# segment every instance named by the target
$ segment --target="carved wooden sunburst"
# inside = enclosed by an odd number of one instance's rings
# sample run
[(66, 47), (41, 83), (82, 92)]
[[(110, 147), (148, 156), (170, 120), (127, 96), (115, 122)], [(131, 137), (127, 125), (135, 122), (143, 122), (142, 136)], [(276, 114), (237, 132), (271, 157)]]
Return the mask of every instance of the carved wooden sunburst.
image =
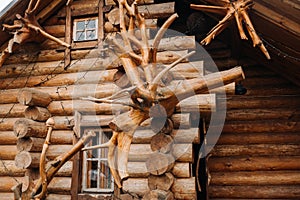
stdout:
[(220, 34), (230, 23), (231, 20), (235, 19), (241, 39), (247, 40), (248, 38), (245, 33), (243, 25), (244, 24), (253, 42), (253, 47), (258, 46), (262, 52), (263, 52), (267, 59), (270, 59), (270, 56), (267, 50), (259, 36), (257, 34), (252, 23), (248, 14), (248, 10), (254, 5), (253, 1), (249, 0), (206, 0), (206, 2), (214, 4), (213, 6), (209, 5), (200, 5), (192, 4), (189, 6), (193, 9), (201, 11), (214, 13), (225, 16), (216, 26), (211, 29), (206, 38), (201, 41), (201, 44), (206, 45), (210, 43), (212, 39), (214, 39), (216, 35)]

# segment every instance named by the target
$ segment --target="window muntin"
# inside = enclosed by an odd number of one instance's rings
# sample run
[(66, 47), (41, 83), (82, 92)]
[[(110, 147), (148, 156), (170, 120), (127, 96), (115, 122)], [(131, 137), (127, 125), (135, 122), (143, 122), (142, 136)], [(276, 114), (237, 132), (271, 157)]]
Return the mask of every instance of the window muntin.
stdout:
[[(114, 182), (109, 168), (107, 159), (108, 153), (108, 148), (100, 148), (96, 149), (90, 150), (83, 152), (83, 165), (82, 192), (89, 192), (106, 193), (113, 192), (114, 188)], [(83, 132), (85, 133), (92, 130), (96, 133), (96, 136), (92, 138), (92, 140), (85, 146), (92, 146), (101, 144), (105, 143), (109, 140), (112, 135), (112, 132), (102, 132), (101, 129), (84, 128)]]
[(98, 39), (98, 20), (95, 16), (95, 18), (75, 19), (74, 21), (74, 25), (73, 36), (74, 41), (87, 41), (94, 40)]

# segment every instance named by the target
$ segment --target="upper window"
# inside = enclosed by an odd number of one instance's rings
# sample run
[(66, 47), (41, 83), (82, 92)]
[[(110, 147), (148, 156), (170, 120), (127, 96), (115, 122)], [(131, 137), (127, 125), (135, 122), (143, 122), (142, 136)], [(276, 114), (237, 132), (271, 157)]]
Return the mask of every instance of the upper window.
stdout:
[(73, 37), (74, 41), (87, 41), (94, 40), (98, 39), (98, 21), (97, 17), (93, 18), (77, 19), (74, 20), (74, 24)]
[[(100, 148), (98, 149), (94, 149), (83, 152), (83, 163), (82, 192), (103, 192), (105, 193), (114, 191), (114, 182), (109, 168), (107, 159), (108, 153), (108, 148)], [(88, 131), (94, 131), (97, 135), (85, 146), (92, 146), (102, 144), (107, 142), (111, 138), (112, 134), (111, 132), (104, 132), (99, 128), (90, 128), (86, 127), (82, 130), (84, 134)]]

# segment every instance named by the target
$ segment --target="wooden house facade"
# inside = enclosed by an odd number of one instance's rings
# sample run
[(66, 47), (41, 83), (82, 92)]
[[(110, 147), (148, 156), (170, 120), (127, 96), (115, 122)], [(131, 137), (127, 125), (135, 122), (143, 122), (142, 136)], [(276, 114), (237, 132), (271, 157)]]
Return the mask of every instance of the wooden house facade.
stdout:
[[(151, 121), (147, 120), (135, 131), (129, 151), (127, 167), (129, 176), (122, 181), (122, 188), (119, 188), (108, 166), (108, 149), (96, 149), (78, 152), (62, 166), (49, 183), (46, 198), (50, 200), (121, 199), (125, 200), (138, 199), (300, 199), (300, 113), (299, 108), (300, 102), (299, 73), (297, 69), (299, 65), (299, 28), (290, 28), (297, 23), (297, 15), (292, 13), (299, 13), (299, 3), (292, 0), (280, 4), (282, 9), (271, 8), (267, 11), (268, 1), (256, 0), (252, 13), (253, 23), (268, 41), (272, 60), (268, 61), (246, 42), (233, 42), (239, 40), (231, 35), (237, 32), (231, 28), (205, 48), (211, 56), (220, 71), (231, 69), (238, 65), (242, 66), (246, 79), (217, 88), (206, 94), (197, 95), (181, 102), (175, 107), (175, 111), (171, 118), (172, 127), (168, 135), (158, 134), (151, 125)], [(30, 199), (30, 195), (41, 176), (39, 171), (47, 133), (52, 132), (46, 152), (46, 171), (59, 164), (58, 160), (79, 143), (85, 134), (92, 132), (96, 135), (86, 144), (81, 144), (80, 148), (98, 145), (106, 142), (114, 135), (109, 125), (115, 116), (128, 110), (127, 106), (108, 103), (96, 103), (87, 98), (105, 99), (131, 84), (124, 78), (118, 57), (112, 53), (111, 46), (105, 43), (107, 37), (116, 35), (120, 30), (119, 10), (115, 1), (105, 0), (76, 0), (72, 1), (56, 0), (41, 1), (36, 13), (38, 22), (46, 33), (71, 46), (67, 48), (54, 40), (37, 37), (37, 41), (18, 45), (5, 60), (0, 71), (0, 199)], [(139, 2), (137, 6), (140, 13), (146, 18), (145, 22), (151, 42), (151, 30), (155, 30), (164, 20), (188, 5), (188, 3), (145, 0)], [(178, 36), (170, 35), (162, 39), (158, 48), (157, 61), (165, 65), (169, 65), (197, 47), (194, 34)], [(212, 59), (201, 56), (183, 60), (171, 71), (173, 80), (191, 79), (212, 73), (215, 69), (210, 69)], [(15, 14), (23, 15), (30, 0), (22, 0), (13, 4), (9, 10), (0, 17), (1, 24), (16, 24)], [(218, 112), (225, 113), (226, 117), (220, 137), (205, 137), (211, 126), (211, 115)], [(271, 28), (275, 27), (292, 39), (286, 39), (278, 46), (274, 46), (280, 37), (272, 35), (262, 24), (262, 18)], [(1, 52), (7, 47), (12, 36), (4, 31), (0, 31)], [(183, 32), (187, 29), (185, 22), (185, 14), (179, 14), (179, 18), (173, 28)], [(209, 149), (211, 144), (214, 149), (206, 156), (201, 156), (202, 147)], [(20, 183), (23, 196), (18, 198), (15, 191)], [(273, 21), (263, 15), (272, 12)], [(284, 55), (285, 62), (278, 52), (278, 48)], [(289, 16), (283, 8), (290, 9)], [(137, 30), (136, 37), (142, 37)]]

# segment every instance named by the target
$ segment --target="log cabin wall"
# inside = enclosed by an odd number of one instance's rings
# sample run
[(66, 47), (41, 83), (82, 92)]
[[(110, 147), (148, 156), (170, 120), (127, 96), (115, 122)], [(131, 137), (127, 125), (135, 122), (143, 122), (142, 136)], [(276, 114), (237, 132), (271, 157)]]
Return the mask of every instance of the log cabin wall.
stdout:
[[(300, 126), (299, 122), (300, 114), (300, 88), (279, 75), (260, 65), (254, 65), (244, 68), (246, 78), (243, 84), (248, 90), (246, 95), (238, 96), (227, 95), (227, 112), (226, 121), (221, 135), (208, 161), (208, 168), (210, 172), (210, 184), (208, 188), (209, 199), (300, 199), (300, 135)], [(218, 105), (217, 108), (221, 109), (223, 105)]]
[[(117, 70), (119, 63), (112, 62), (114, 58), (107, 56), (107, 49), (103, 48), (98, 41), (89, 42), (84, 44), (73, 44), (70, 51), (66, 50), (50, 40), (46, 40), (40, 44), (28, 43), (21, 47), (9, 57), (0, 69), (0, 115), (1, 119), (0, 126), (0, 199), (13, 199), (12, 187), (21, 182), (23, 183), (23, 191), (29, 187), (29, 179), (38, 174), (38, 163), (35, 158), (39, 157), (40, 149), (36, 151), (23, 147), (18, 150), (17, 145), (20, 139), (15, 128), (22, 129), (19, 123), (36, 124), (37, 118), (33, 119), (26, 114), (29, 105), (23, 105), (18, 97), (23, 88), (31, 88), (35, 91), (42, 92), (49, 95), (50, 100), (49, 104), (40, 106), (42, 110), (48, 110), (55, 122), (51, 138), (47, 156), (50, 160), (67, 151), (72, 147), (75, 133), (72, 128), (74, 124), (74, 111), (79, 111), (87, 118), (91, 118), (106, 129), (114, 111), (127, 110), (122, 106), (112, 106), (108, 104), (96, 104), (89, 101), (83, 101), (79, 97), (93, 96), (97, 98), (108, 97), (120, 88), (112, 81)], [(189, 171), (193, 160), (192, 142), (199, 143), (199, 133), (197, 127), (191, 127), (190, 116), (187, 112), (178, 117), (185, 122), (183, 135), (193, 133), (195, 138), (179, 138), (175, 154), (181, 155), (180, 144), (189, 150), (174, 167), (172, 172), (177, 180), (171, 189), (175, 192), (177, 199), (195, 199), (196, 193), (195, 176)], [(148, 173), (144, 171), (145, 157), (141, 157), (138, 150), (146, 146), (149, 151), (149, 138), (143, 136), (142, 138), (135, 138), (136, 144), (132, 144), (131, 165), (131, 177), (124, 184), (124, 188), (131, 192), (143, 195), (148, 189), (147, 179)], [(73, 170), (72, 160), (65, 165), (53, 179), (49, 186), (47, 199), (69, 200), (78, 194), (72, 192), (72, 184), (76, 184), (72, 179), (72, 175), (79, 172)], [(164, 63), (170, 63), (178, 59), (179, 55), (185, 54), (187, 49), (194, 49), (194, 37), (174, 38), (172, 42), (164, 41), (157, 58)], [(67, 8), (63, 7), (42, 24), (46, 31), (56, 37), (66, 41), (70, 40), (70, 29), (66, 24), (71, 24), (67, 16), (68, 12)], [(156, 19), (160, 17), (166, 17), (174, 13), (174, 3), (155, 4), (151, 1), (145, 1), (146, 6), (140, 5), (148, 19), (147, 26), (156, 27)], [(72, 18), (98, 16), (99, 9), (98, 0), (83, 1), (74, 1), (71, 8)], [(103, 37), (117, 30), (119, 24), (111, 24), (110, 19), (115, 17), (110, 15), (114, 8), (113, 1), (105, 1), (110, 5), (103, 7)], [(34, 145), (39, 137), (44, 138), (47, 129), (44, 118), (39, 123), (41, 130), (38, 135), (28, 135), (24, 138)], [(178, 71), (174, 71), (175, 76), (180, 77), (183, 72), (186, 77), (194, 77), (199, 75), (199, 71), (188, 71), (183, 62)], [(31, 162), (26, 165), (21, 165), (24, 169), (16, 167), (17, 155), (24, 157), (25, 153)], [(136, 180), (143, 188), (137, 190), (135, 186)], [(106, 63), (110, 63), (107, 70), (103, 67)], [(198, 70), (203, 71), (201, 61)], [(30, 106), (38, 106), (37, 103)]]

